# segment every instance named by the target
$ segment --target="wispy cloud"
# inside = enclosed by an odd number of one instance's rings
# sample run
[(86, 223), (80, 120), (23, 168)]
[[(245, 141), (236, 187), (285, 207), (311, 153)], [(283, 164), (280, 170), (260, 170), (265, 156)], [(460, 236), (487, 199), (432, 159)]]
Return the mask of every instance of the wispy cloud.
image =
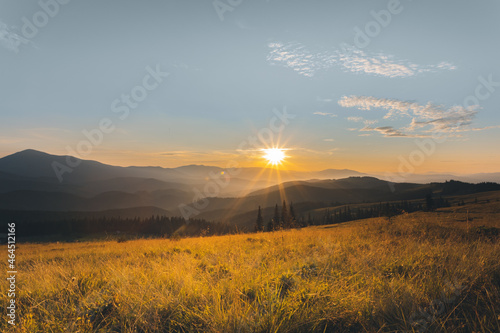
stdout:
[(365, 126), (372, 125), (378, 122), (378, 120), (374, 120), (364, 119), (363, 117), (357, 116), (349, 116), (351, 117), (347, 117), (346, 119), (351, 122), (363, 122), (363, 123)]
[(449, 62), (441, 62), (434, 65), (421, 65), (413, 63), (407, 60), (396, 59), (394, 56), (381, 53), (369, 53), (353, 47), (347, 50), (341, 50), (337, 48), (324, 51), (312, 51), (302, 44), (295, 42), (286, 43), (276, 42), (268, 43), (269, 51), (267, 58), (268, 62), (273, 65), (278, 65), (290, 68), (302, 75), (308, 77), (314, 76), (316, 72), (339, 66), (346, 71), (357, 73), (361, 73), (389, 77), (393, 78), (398, 77), (408, 77), (429, 72), (436, 72), (440, 70), (453, 70), (457, 68)]
[(205, 158), (208, 156), (224, 157), (229, 156), (235, 156), (235, 151), (213, 150), (207, 151), (187, 150), (175, 150), (171, 151), (158, 153), (159, 155), (164, 156), (170, 156), (178, 158), (194, 158), (192, 159), (201, 158)]
[(447, 107), (429, 102), (423, 105), (410, 101), (403, 101), (395, 99), (378, 98), (370, 96), (343, 96), (337, 103), (343, 107), (355, 107), (360, 110), (364, 110), (381, 109), (387, 111), (382, 119), (391, 120), (399, 118), (411, 118), (410, 123), (406, 126), (399, 128), (395, 128), (392, 126), (370, 127), (371, 123), (365, 122), (365, 127), (359, 131), (375, 131), (380, 133), (386, 137), (421, 137), (428, 136), (432, 132), (439, 132), (448, 133), (451, 137), (460, 137), (460, 135), (456, 134), (450, 135), (452, 133), (483, 130), (487, 129), (496, 128), (500, 126), (490, 126), (482, 128), (475, 128), (471, 126), (480, 106), (475, 106), (465, 107), (456, 105), (451, 107)]
[(300, 147), (296, 147), (292, 149), (294, 151), (303, 153), (307, 154), (318, 155), (333, 155), (337, 152), (344, 149), (338, 148), (338, 147), (325, 150), (319, 150), (308, 148)]
[(409, 135), (405, 134), (398, 130), (393, 128), (392, 126), (386, 126), (373, 128), (368, 126), (365, 127), (359, 130), (362, 131), (375, 131), (379, 132), (385, 136), (388, 137), (405, 137)]
[(379, 120), (372, 120), (364, 119), (363, 122), (366, 125), (371, 125), (379, 122), (377, 121)]
[(319, 112), (315, 112), (312, 114), (317, 115), (326, 116), (333, 117), (337, 117), (337, 115), (332, 113), (322, 112), (317, 111)]
[(350, 121), (355, 122), (359, 122), (363, 121), (363, 118), (361, 117), (348, 117), (347, 120)]
[(22, 37), (16, 33), (6, 24), (0, 20), (0, 45), (9, 50), (15, 52), (19, 52), (19, 45), (29, 43), (29, 40)]

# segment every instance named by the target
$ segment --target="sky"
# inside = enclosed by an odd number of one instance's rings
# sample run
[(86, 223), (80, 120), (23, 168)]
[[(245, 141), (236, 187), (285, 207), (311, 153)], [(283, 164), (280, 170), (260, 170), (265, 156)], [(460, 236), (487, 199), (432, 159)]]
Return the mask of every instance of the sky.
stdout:
[(27, 1), (0, 0), (0, 158), (27, 148), (58, 155), (73, 155), (110, 164), (173, 167), (191, 164), (226, 166), (229, 161), (236, 161), (242, 166), (264, 166), (261, 149), (272, 147), (286, 148), (287, 159), (283, 167), (296, 170), (351, 169), (366, 172), (437, 172), (468, 173), (500, 171), (500, 69), (498, 63), (500, 56), (500, 1), (396, 1), (223, 0), (145, 1), (119, 0), (55, 0)]

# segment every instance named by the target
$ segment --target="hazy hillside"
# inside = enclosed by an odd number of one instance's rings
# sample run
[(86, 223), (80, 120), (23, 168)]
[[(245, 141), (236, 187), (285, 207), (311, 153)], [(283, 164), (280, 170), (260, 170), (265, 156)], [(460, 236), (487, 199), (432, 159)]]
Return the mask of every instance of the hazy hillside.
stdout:
[(169, 217), (174, 215), (166, 210), (151, 206), (149, 207), (135, 207), (124, 209), (116, 209), (90, 212), (78, 211), (69, 212), (53, 211), (38, 211), (16, 210), (0, 210), (0, 215), (4, 220), (19, 221), (42, 222), (47, 221), (63, 221), (72, 219), (95, 218), (100, 218), (104, 217), (109, 218), (113, 217), (128, 218), (145, 218), (153, 216), (164, 216)]
[[(77, 167), (72, 167), (77, 160), (73, 157), (52, 155), (34, 150), (25, 150), (0, 159), (0, 193), (6, 193), (16, 191), (36, 191), (69, 193), (77, 196), (88, 197), (111, 191), (119, 191), (129, 193), (176, 189), (194, 193), (198, 189), (202, 190), (207, 183), (217, 181), (225, 184), (218, 187), (218, 195), (224, 197), (237, 197), (246, 195), (253, 191), (277, 184), (279, 180), (284, 181), (325, 177), (334, 178), (360, 174), (351, 170), (328, 170), (317, 172), (284, 172), (278, 178), (275, 170), (258, 168), (239, 168), (237, 174), (230, 177), (224, 169), (219, 167), (198, 165), (191, 165), (174, 168), (148, 167), (117, 167), (90, 160), (81, 160)], [(71, 167), (68, 172), (60, 173), (61, 181), (54, 170), (54, 166), (61, 168)]]
[[(240, 168), (236, 177), (230, 177), (222, 168), (199, 165), (190, 165), (171, 169), (156, 167), (116, 167), (93, 161), (84, 161), (70, 173), (65, 174), (64, 182), (58, 181), (51, 166), (52, 162), (67, 163), (68, 156), (55, 156), (32, 150), (26, 150), (0, 159), (0, 209), (16, 211), (79, 212), (95, 212), (115, 210), (132, 210), (136, 207), (154, 207), (178, 216), (184, 216), (178, 205), (185, 204), (194, 209), (196, 213), (189, 216), (249, 226), (251, 222), (249, 218), (260, 205), (263, 209), (271, 208), (285, 200), (296, 205), (309, 205), (316, 208), (345, 204), (420, 199), (431, 193), (435, 196), (467, 194), (500, 189), (498, 184), (470, 184), (456, 181), (450, 182), (425, 184), (409, 183), (391, 183), (350, 170), (327, 170), (316, 172), (281, 172), (283, 183), (276, 185), (275, 181), (257, 180), (259, 173), (263, 180), (278, 176), (274, 169)], [(219, 186), (218, 197), (205, 198), (203, 205), (193, 205), (193, 200), (200, 200), (206, 185), (215, 184), (216, 176), (227, 185)], [(323, 177), (331, 177), (352, 174), (358, 176), (338, 179), (319, 179)]]
[(66, 193), (56, 192), (24, 191), (16, 191), (0, 194), (0, 209), (25, 210), (58, 211), (98, 211), (102, 210), (131, 208), (141, 206), (153, 206), (164, 209), (176, 209), (179, 204), (189, 202), (193, 195), (180, 190), (171, 190), (162, 190), (150, 192), (142, 192), (130, 193), (114, 191), (101, 193), (95, 196), (87, 198)]

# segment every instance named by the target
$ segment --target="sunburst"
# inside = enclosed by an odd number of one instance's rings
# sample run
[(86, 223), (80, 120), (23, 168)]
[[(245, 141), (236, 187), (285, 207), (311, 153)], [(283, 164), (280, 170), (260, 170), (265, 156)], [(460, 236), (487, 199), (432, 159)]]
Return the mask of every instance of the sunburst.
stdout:
[(264, 153), (263, 159), (264, 158), (269, 161), (268, 162), (268, 163), (273, 165), (274, 166), (281, 164), (286, 157), (287, 157), (285, 153), (285, 149), (279, 148), (271, 148), (267, 149), (261, 149)]

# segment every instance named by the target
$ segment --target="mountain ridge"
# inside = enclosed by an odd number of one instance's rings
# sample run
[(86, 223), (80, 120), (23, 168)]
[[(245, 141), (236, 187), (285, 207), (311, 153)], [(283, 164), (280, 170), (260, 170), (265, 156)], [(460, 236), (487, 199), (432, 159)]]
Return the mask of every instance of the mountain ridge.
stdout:
[[(182, 205), (190, 206), (196, 214), (184, 217), (189, 218), (197, 216), (215, 218), (224, 222), (230, 221), (234, 216), (243, 215), (255, 210), (260, 206), (267, 209), (285, 201), (299, 204), (310, 201), (312, 205), (326, 205), (385, 201), (422, 199), (430, 193), (436, 196), (475, 193), (479, 191), (500, 190), (500, 184), (474, 184), (457, 181), (451, 181), (421, 184), (408, 181), (395, 183), (348, 169), (328, 169), (318, 172), (297, 172), (298, 177), (313, 177), (308, 179), (284, 179), (282, 183), (260, 181), (254, 176), (263, 170), (257, 168), (242, 168), (236, 178), (226, 174), (222, 168), (198, 165), (190, 165), (178, 168), (146, 167), (116, 167), (93, 161), (82, 161), (80, 167), (75, 169), (70, 181), (61, 183), (54, 177), (48, 177), (46, 165), (54, 161), (62, 161), (68, 157), (52, 155), (34, 150), (25, 150), (0, 159), (0, 209), (9, 210), (69, 212), (73, 211), (90, 212), (130, 209), (137, 207), (153, 207), (177, 216), (184, 216)], [(341, 178), (331, 179), (316, 178), (312, 176), (330, 176), (335, 175), (353, 175)], [(272, 173), (277, 170), (264, 170)], [(267, 180), (267, 174), (262, 177)], [(218, 191), (213, 191), (214, 185)]]
[[(82, 159), (80, 164), (62, 175), (63, 182), (79, 184), (85, 182), (124, 177), (145, 178), (153, 178), (162, 181), (173, 181), (194, 184), (210, 176), (210, 172), (225, 171), (222, 167), (193, 164), (172, 168), (168, 168), (157, 166), (116, 166), (103, 163), (98, 161)], [(7, 173), (12, 175), (33, 178), (42, 178), (46, 181), (54, 182), (58, 180), (56, 173), (51, 163), (57, 162), (63, 165), (67, 165), (68, 160), (74, 163), (77, 159), (69, 155), (55, 155), (32, 149), (26, 149), (0, 158), (0, 172)], [(280, 173), (283, 181), (322, 179), (333, 179), (346, 178), (352, 176), (370, 176), (385, 180), (390, 180), (387, 175), (378, 173), (365, 173), (350, 169), (334, 169), (330, 168), (317, 171), (295, 171), (291, 170)], [(450, 173), (437, 173), (410, 174), (403, 178), (407, 182), (426, 183), (434, 181), (440, 182), (452, 179), (470, 182), (500, 182), (500, 172), (457, 175)], [(238, 177), (245, 180), (253, 180), (258, 174), (262, 172), (262, 168), (252, 167), (244, 167), (239, 169), (240, 173)], [(263, 172), (271, 172), (274, 170), (269, 168)]]

